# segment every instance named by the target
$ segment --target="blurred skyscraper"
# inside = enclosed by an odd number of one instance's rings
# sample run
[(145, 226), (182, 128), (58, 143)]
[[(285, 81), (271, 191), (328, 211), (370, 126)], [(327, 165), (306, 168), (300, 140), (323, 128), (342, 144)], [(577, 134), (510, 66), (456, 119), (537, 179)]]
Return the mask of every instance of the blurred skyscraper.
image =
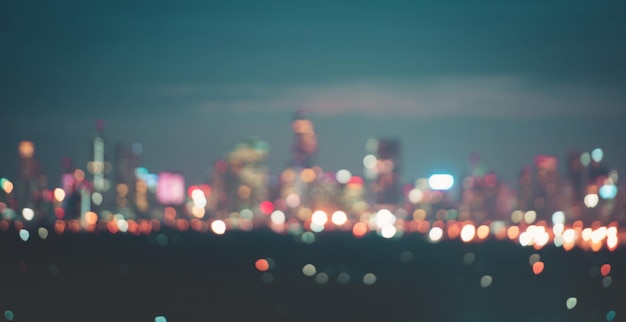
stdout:
[(401, 200), (401, 196), (399, 180), (400, 166), (400, 143), (397, 139), (387, 138), (382, 138), (378, 139), (369, 139), (366, 146), (367, 154), (364, 160), (365, 176), (368, 181), (368, 193), (370, 201), (380, 205), (384, 204), (391, 205), (395, 205)]
[(115, 204), (117, 209), (123, 213), (128, 214), (135, 212), (134, 202), (136, 198), (136, 188), (138, 177), (137, 179), (136, 171), (140, 166), (141, 162), (139, 154), (137, 151), (133, 151), (132, 146), (122, 143), (117, 143), (115, 150), (114, 172), (115, 174)]
[[(470, 169), (469, 170), (469, 175), (464, 178), (462, 184), (462, 196), (461, 201), (463, 206), (461, 219), (471, 219), (477, 222), (482, 222), (486, 220), (504, 219), (507, 214), (503, 214), (507, 208), (506, 202), (503, 200), (505, 191), (501, 191), (501, 183), (496, 174), (488, 172), (486, 164), (482, 161), (477, 153), (472, 153), (469, 158)], [(468, 213), (469, 217), (465, 218)]]
[(216, 212), (217, 217), (224, 217), (232, 211), (239, 210), (245, 208), (257, 208), (261, 202), (266, 200), (269, 196), (267, 183), (269, 174), (269, 169), (266, 163), (269, 152), (269, 145), (264, 141), (253, 138), (249, 140), (238, 144), (231, 150), (226, 159), (219, 160), (214, 164), (211, 176), (212, 186), (212, 192), (208, 201), (208, 207), (209, 211)]
[(46, 184), (46, 179), (39, 162), (35, 157), (35, 144), (31, 141), (21, 141), (18, 146), (19, 164), (19, 173), (15, 188), (16, 192), (16, 198), (19, 209), (28, 208), (34, 209), (42, 198), (42, 191)]
[(318, 149), (317, 136), (312, 122), (310, 112), (306, 109), (302, 108), (297, 111), (292, 124), (292, 129), (294, 136), (294, 141), (291, 147), (292, 157), (292, 165), (297, 168), (309, 168), (313, 166), (313, 159)]
[(111, 202), (110, 189), (111, 183), (109, 175), (112, 169), (112, 166), (109, 160), (110, 152), (109, 153), (110, 148), (104, 136), (105, 126), (104, 122), (101, 119), (96, 122), (96, 131), (92, 137), (90, 148), (90, 160), (87, 164), (87, 171), (91, 174), (93, 187), (93, 196), (90, 197), (94, 200), (94, 205), (97, 209), (103, 203), (107, 204)]
[(540, 155), (535, 157), (533, 166), (525, 167), (521, 172), (519, 179), (519, 184), (517, 208), (522, 211), (535, 211), (537, 220), (542, 220), (551, 221), (551, 217), (554, 212), (562, 210), (565, 203), (563, 197), (562, 190), (562, 186), (558, 169), (558, 161), (556, 157), (545, 155)]

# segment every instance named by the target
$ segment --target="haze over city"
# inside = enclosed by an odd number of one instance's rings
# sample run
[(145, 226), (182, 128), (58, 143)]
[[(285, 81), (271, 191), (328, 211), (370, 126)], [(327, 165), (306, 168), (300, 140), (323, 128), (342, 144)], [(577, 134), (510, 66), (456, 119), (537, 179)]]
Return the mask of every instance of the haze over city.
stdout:
[(623, 2), (592, 3), (584, 1), (506, 4), (485, 2), (469, 3), (454, 1), (432, 4), (397, 1), (382, 6), (374, 1), (295, 3), (288, 1), (215, 3), (193, 2), (175, 6), (160, 2), (109, 2), (102, 4), (71, 2), (36, 3), (6, 0), (1, 6), (0, 79), (2, 175), (13, 176), (17, 171), (16, 148), (20, 140), (34, 140), (38, 157), (53, 180), (60, 177), (60, 159), (71, 156), (79, 167), (88, 162), (88, 145), (97, 119), (105, 120), (107, 140), (143, 143), (145, 166), (152, 171), (178, 169), (192, 181), (206, 181), (209, 165), (227, 153), (236, 143), (255, 135), (271, 144), (269, 163), (273, 172), (279, 172), (289, 160), (290, 122), (295, 109), (304, 106), (311, 110), (321, 146), (316, 162), (329, 171), (345, 168), (359, 174), (366, 139), (379, 136), (396, 137), (402, 142), (402, 177), (406, 181), (438, 171), (465, 174), (468, 154), (478, 152), (490, 168), (514, 185), (520, 168), (531, 163), (534, 155), (551, 154), (562, 160), (570, 147), (587, 152), (596, 147), (604, 148), (607, 163), (625, 172), (626, 154), (620, 138), (626, 137), (623, 125), (626, 45)]

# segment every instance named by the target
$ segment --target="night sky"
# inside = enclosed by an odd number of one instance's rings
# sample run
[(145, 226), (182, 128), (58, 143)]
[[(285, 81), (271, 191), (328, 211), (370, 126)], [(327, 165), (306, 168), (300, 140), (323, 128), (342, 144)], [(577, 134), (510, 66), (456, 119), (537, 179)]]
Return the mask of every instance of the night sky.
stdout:
[(312, 111), (320, 146), (317, 163), (329, 171), (346, 168), (360, 175), (368, 137), (395, 136), (403, 143), (402, 168), (404, 182), (440, 171), (461, 175), (468, 169), (467, 155), (477, 151), (491, 168), (511, 183), (522, 166), (530, 164), (536, 154), (550, 154), (561, 158), (561, 173), (567, 149), (603, 148), (609, 165), (626, 172), (626, 1), (433, 1), (189, 1), (184, 4), (156, 1), (49, 1), (5, 0), (0, 2), (0, 177), (16, 178), (18, 141), (34, 140), (38, 157), (55, 186), (60, 175), (62, 157), (71, 157), (83, 169), (89, 157), (89, 144), (96, 119), (104, 119), (108, 142), (143, 143), (143, 164), (152, 172), (173, 169), (183, 171), (189, 183), (206, 182), (210, 165), (239, 142), (255, 135), (271, 144), (270, 167), (276, 173), (287, 164), (292, 137), (290, 123), (296, 108), (307, 107)]

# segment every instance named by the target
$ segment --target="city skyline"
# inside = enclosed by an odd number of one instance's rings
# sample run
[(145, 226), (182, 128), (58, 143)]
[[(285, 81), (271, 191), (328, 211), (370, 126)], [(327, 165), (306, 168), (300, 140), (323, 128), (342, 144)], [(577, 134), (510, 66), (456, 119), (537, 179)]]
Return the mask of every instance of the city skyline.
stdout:
[[(466, 148), (459, 151), (453, 151), (444, 146), (434, 146), (420, 140), (414, 145), (403, 140), (401, 136), (393, 135), (374, 135), (364, 136), (360, 145), (344, 147), (350, 154), (345, 153), (339, 157), (329, 153), (324, 144), (330, 144), (335, 149), (341, 149), (341, 141), (331, 140), (335, 135), (342, 135), (340, 126), (332, 131), (333, 136), (323, 132), (317, 134), (320, 138), (320, 150), (313, 158), (314, 163), (329, 171), (336, 171), (346, 169), (357, 175), (363, 176), (362, 159), (367, 154), (366, 145), (367, 139), (388, 138), (398, 139), (401, 146), (400, 158), (404, 168), (400, 171), (400, 183), (410, 183), (420, 177), (427, 177), (434, 173), (450, 173), (457, 177), (467, 176), (470, 164), (469, 157), (474, 154), (478, 154), (487, 167), (487, 171), (497, 174), (504, 182), (513, 187), (517, 187), (517, 179), (522, 168), (532, 165), (537, 155), (551, 155), (559, 160), (558, 168), (561, 175), (565, 175), (567, 169), (566, 156), (569, 151), (590, 152), (597, 147), (604, 150), (604, 161), (610, 168), (621, 172), (625, 165), (619, 163), (622, 151), (609, 150), (604, 147), (614, 147), (616, 141), (610, 141), (602, 145), (589, 144), (590, 140), (585, 141), (588, 148), (571, 147), (561, 149), (553, 143), (555, 150), (541, 149), (529, 145), (534, 154), (526, 153), (525, 159), (519, 159), (512, 163), (495, 162), (501, 152), (486, 148), (482, 153), (477, 149)], [(105, 123), (104, 137), (107, 141), (107, 154), (112, 154), (116, 147), (121, 144), (127, 146), (138, 142), (142, 147), (142, 165), (154, 172), (167, 171), (181, 171), (190, 182), (202, 183), (208, 180), (213, 163), (224, 158), (238, 143), (255, 138), (269, 143), (268, 163), (271, 173), (279, 174), (291, 161), (290, 142), (285, 146), (278, 146), (272, 141), (261, 135), (242, 135), (239, 139), (212, 143), (220, 147), (221, 151), (202, 150), (198, 147), (204, 143), (211, 144), (210, 140), (197, 139), (192, 145), (199, 146), (193, 150), (175, 151), (183, 156), (176, 162), (163, 163), (159, 161), (161, 155), (170, 153), (159, 148), (159, 143), (148, 140), (131, 140), (115, 135), (117, 131), (131, 131), (127, 129), (111, 128)], [(83, 129), (83, 133), (73, 132), (60, 134), (66, 140), (54, 142), (47, 138), (47, 129), (31, 131), (31, 135), (25, 135), (21, 138), (13, 137), (14, 149), (6, 149), (6, 157), (2, 159), (3, 176), (9, 178), (17, 175), (18, 167), (17, 148), (20, 141), (33, 141), (36, 147), (35, 156), (40, 159), (43, 170), (52, 177), (48, 178), (53, 185), (60, 181), (64, 159), (68, 158), (72, 160), (77, 168), (85, 169), (90, 158), (92, 139), (96, 132), (96, 120), (90, 124), (67, 124), (69, 128)], [(290, 123), (294, 113), (286, 118), (281, 131), (291, 139)], [(397, 126), (410, 128), (416, 122), (407, 122), (393, 121)], [(430, 128), (435, 128), (452, 121), (444, 119), (431, 124)], [(138, 137), (145, 137), (149, 132), (136, 131)], [(340, 123), (341, 117), (333, 117), (329, 122)], [(504, 143), (495, 138), (490, 138), (492, 144)], [(490, 136), (489, 130), (480, 130), (483, 136)], [(275, 130), (267, 136), (276, 139)], [(184, 167), (191, 161), (197, 166)], [(312, 118), (315, 125), (317, 117), (313, 114)], [(533, 132), (525, 134), (541, 136)], [(479, 120), (472, 124), (485, 123)], [(176, 143), (170, 141), (163, 144), (171, 144)], [(411, 149), (413, 145), (421, 148)], [(517, 121), (513, 126), (520, 125)], [(514, 147), (515, 143), (508, 143)], [(425, 147), (430, 145), (431, 149)]]

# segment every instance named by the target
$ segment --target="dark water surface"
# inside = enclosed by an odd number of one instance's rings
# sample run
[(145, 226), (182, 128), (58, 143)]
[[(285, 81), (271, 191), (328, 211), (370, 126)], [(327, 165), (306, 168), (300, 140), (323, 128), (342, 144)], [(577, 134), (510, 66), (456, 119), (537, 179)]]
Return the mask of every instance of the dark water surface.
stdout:
[[(463, 244), (457, 240), (430, 244), (420, 234), (387, 241), (373, 234), (357, 240), (350, 233), (326, 232), (318, 234), (314, 243), (306, 244), (289, 235), (278, 235), (268, 231), (228, 232), (222, 236), (192, 232), (163, 231), (149, 236), (72, 234), (56, 235), (52, 233), (45, 241), (32, 233), (28, 242), (20, 240), (16, 231), (0, 233), (0, 315), (0, 320), (11, 318), (15, 321), (154, 321), (161, 315), (168, 321), (519, 321), (625, 321), (626, 313), (621, 307), (626, 296), (626, 254), (623, 248), (611, 253), (607, 251), (592, 253), (577, 249), (567, 252), (560, 248), (548, 247), (538, 251), (507, 242), (491, 241), (479, 244)], [(546, 266), (541, 274), (534, 275), (528, 259), (535, 252)], [(255, 260), (269, 259), (270, 269), (264, 273), (255, 269)], [(311, 263), (321, 275), (307, 276), (303, 274), (303, 266)], [(611, 264), (610, 283), (599, 270), (603, 264)], [(570, 310), (565, 306), (569, 297), (576, 297), (576, 306)], [(369, 273), (369, 283), (375, 275), (374, 284), (364, 285), (364, 276)], [(480, 285), (489, 279), (493, 280), (487, 288)]]

